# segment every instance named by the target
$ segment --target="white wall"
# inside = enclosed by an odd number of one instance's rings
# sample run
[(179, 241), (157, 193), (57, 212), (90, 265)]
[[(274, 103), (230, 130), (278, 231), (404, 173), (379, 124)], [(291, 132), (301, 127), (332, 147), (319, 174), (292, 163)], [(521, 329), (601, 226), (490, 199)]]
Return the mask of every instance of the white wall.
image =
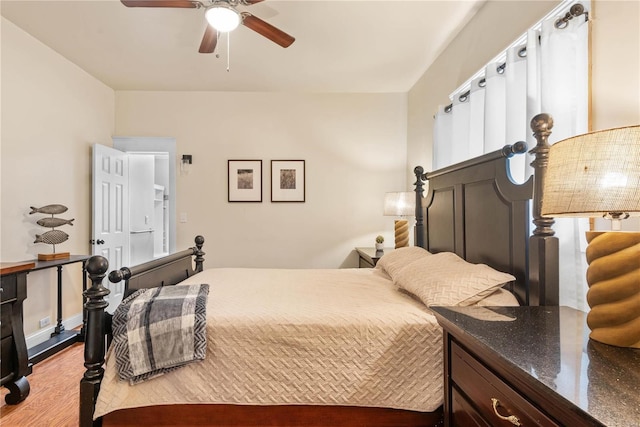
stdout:
[[(373, 246), (375, 235), (383, 233), (390, 243), (393, 239), (393, 218), (381, 216), (384, 192), (406, 189), (406, 94), (299, 94), (188, 92), (116, 92), (116, 134), (123, 136), (167, 136), (176, 138), (178, 159), (183, 154), (193, 154), (193, 162), (187, 175), (179, 173), (177, 179), (177, 213), (187, 213), (187, 223), (177, 223), (177, 249), (192, 246), (194, 235), (204, 234), (207, 266), (243, 267), (331, 268), (357, 266), (357, 260), (353, 252), (354, 246)], [(229, 159), (254, 159), (263, 161), (263, 203), (227, 203), (227, 163)], [(301, 159), (306, 160), (306, 203), (270, 203), (270, 160)]]
[[(592, 108), (591, 121), (593, 130), (640, 124), (640, 25), (640, 1), (608, 1), (596, 1), (593, 8), (592, 43)], [(640, 218), (633, 217), (622, 222), (621, 230), (632, 231), (640, 231)], [(594, 229), (599, 230), (610, 230), (610, 221), (596, 219)]]
[[(69, 241), (57, 246), (57, 251), (88, 255), (91, 224), (91, 144), (96, 143), (111, 145), (114, 120), (114, 92), (109, 88), (24, 32), (2, 17), (1, 36), (2, 67), (1, 194), (1, 250), (0, 257), (3, 262), (27, 260), (37, 258), (37, 253), (51, 253), (51, 246), (42, 244), (33, 244), (35, 234), (48, 230), (35, 224), (35, 215), (29, 215), (30, 206), (40, 207), (52, 203), (61, 203), (69, 208), (62, 218), (75, 218), (74, 225), (60, 228), (70, 235)], [(31, 272), (28, 277), (28, 296), (24, 306), (24, 328), (28, 336), (38, 331), (38, 320), (50, 315), (53, 328), (56, 317), (56, 269)], [(82, 276), (79, 263), (63, 268), (63, 318), (77, 316), (81, 311)], [(51, 331), (47, 330), (42, 334), (46, 339)]]
[(594, 0), (593, 5), (592, 38), (592, 83), (591, 87), (592, 103), (592, 111), (591, 118), (592, 130), (598, 130), (621, 126), (640, 125), (640, 25), (640, 1), (632, 1)]

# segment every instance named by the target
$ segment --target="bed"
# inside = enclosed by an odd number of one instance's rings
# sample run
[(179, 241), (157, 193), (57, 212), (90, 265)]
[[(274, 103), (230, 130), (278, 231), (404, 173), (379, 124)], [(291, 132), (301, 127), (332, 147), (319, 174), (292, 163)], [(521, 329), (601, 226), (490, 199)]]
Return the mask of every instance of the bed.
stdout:
[[(443, 381), (441, 331), (428, 305), (558, 305), (558, 266), (557, 241), (551, 228), (554, 220), (540, 216), (540, 200), (552, 119), (545, 114), (532, 119), (532, 128), (538, 144), (533, 148), (535, 177), (519, 186), (509, 180), (507, 158), (527, 151), (524, 142), (426, 175), (421, 167), (416, 167), (416, 247), (394, 251), (382, 257), (375, 269), (305, 270), (258, 269), (204, 269), (203, 237), (197, 236), (193, 248), (134, 267), (112, 271), (108, 278), (115, 283), (124, 280), (126, 293), (169, 285), (192, 286), (206, 282), (211, 292), (207, 304), (207, 358), (156, 378), (132, 386), (118, 380), (112, 356), (105, 365), (105, 350), (111, 339), (111, 318), (105, 313), (107, 289), (102, 283), (109, 269), (106, 259), (95, 255), (86, 264), (92, 284), (86, 293), (85, 373), (80, 385), (80, 426), (94, 425), (339, 426), (413, 426), (440, 425), (442, 419)], [(481, 287), (476, 290), (463, 273), (468, 268), (474, 278), (480, 265), (485, 267)], [(528, 232), (532, 216), (535, 230)]]

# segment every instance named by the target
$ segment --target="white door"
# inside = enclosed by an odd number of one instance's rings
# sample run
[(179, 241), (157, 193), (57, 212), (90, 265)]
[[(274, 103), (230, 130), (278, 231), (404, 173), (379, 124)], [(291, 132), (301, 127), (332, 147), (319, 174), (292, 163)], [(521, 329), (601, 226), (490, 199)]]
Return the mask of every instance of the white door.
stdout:
[[(92, 255), (103, 255), (109, 262), (109, 272), (120, 268), (129, 265), (129, 197), (128, 158), (126, 153), (98, 144), (94, 144), (93, 151), (93, 214)], [(111, 284), (106, 277), (103, 284), (111, 290), (108, 300), (109, 304), (108, 311), (112, 312), (122, 299), (125, 283)]]

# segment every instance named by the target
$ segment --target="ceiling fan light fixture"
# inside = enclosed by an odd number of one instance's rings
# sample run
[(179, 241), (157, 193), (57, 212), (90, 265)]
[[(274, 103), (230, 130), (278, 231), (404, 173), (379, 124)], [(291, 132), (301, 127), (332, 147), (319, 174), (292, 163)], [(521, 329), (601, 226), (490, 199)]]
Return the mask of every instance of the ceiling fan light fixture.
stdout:
[(237, 28), (241, 21), (241, 16), (237, 11), (228, 5), (218, 4), (210, 7), (205, 11), (205, 16), (209, 24), (219, 32), (229, 32)]

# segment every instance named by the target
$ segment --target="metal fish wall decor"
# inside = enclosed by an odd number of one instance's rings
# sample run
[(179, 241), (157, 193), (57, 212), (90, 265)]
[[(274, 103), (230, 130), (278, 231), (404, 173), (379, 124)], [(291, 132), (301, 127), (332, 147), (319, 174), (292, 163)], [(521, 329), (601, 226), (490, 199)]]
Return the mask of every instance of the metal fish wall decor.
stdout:
[(39, 208), (38, 208), (31, 206), (31, 210), (30, 214), (39, 213), (55, 215), (56, 214), (60, 214), (65, 212), (69, 209), (66, 206), (58, 204), (52, 204)]
[(57, 230), (52, 230), (44, 233), (40, 235), (36, 233), (36, 238), (34, 243), (43, 243), (55, 245), (55, 244), (59, 244), (67, 240), (68, 240), (69, 235), (63, 231)]
[(65, 212), (69, 209), (65, 206), (60, 204), (51, 204), (39, 208), (31, 206), (31, 210), (28, 214), (33, 214), (37, 213), (42, 214), (51, 215), (50, 217), (42, 218), (35, 222), (39, 225), (47, 228), (51, 228), (51, 230), (41, 234), (37, 234), (34, 243), (43, 243), (53, 245), (53, 253), (57, 252), (56, 251), (55, 245), (65, 242), (69, 237), (69, 235), (63, 231), (54, 229), (58, 227), (65, 225), (73, 226), (74, 219), (65, 219), (54, 217), (54, 215), (60, 214)]
[(52, 228), (58, 227), (62, 225), (69, 225), (73, 226), (73, 223), (74, 219), (68, 220), (53, 217), (51, 218), (43, 218), (37, 221), (36, 223), (41, 226), (45, 227)]

